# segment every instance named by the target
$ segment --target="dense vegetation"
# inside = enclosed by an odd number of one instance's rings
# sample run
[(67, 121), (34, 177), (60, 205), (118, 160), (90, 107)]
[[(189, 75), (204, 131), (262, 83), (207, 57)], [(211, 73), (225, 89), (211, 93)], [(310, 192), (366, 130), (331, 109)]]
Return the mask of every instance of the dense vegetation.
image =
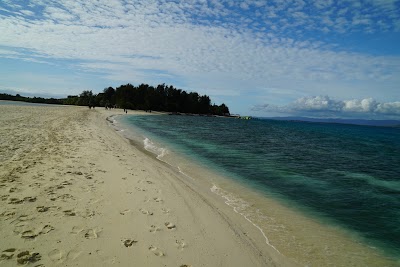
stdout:
[(109, 87), (104, 89), (102, 93), (94, 94), (90, 91), (84, 91), (78, 96), (69, 96), (63, 99), (45, 98), (31, 98), (18, 95), (14, 96), (7, 94), (0, 94), (0, 100), (5, 100), (22, 101), (34, 103), (59, 104), (70, 105), (112, 107), (116, 107), (126, 109), (136, 109), (185, 113), (202, 114), (229, 115), (229, 108), (224, 104), (219, 105), (211, 104), (211, 99), (206, 95), (200, 95), (195, 92), (186, 93), (186, 91), (162, 84), (155, 87), (144, 84), (138, 86), (134, 86), (130, 84), (126, 84), (116, 88)]
[(49, 98), (33, 97), (34, 98), (26, 97), (22, 96), (18, 94), (14, 96), (12, 95), (1, 93), (0, 94), (0, 100), (19, 101), (34, 103), (51, 104), (63, 104), (63, 103), (62, 99)]

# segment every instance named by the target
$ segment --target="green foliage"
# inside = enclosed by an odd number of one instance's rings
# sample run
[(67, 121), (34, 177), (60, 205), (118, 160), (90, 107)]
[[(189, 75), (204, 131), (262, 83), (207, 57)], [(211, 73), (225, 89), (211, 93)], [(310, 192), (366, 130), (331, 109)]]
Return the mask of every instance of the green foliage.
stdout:
[(118, 107), (120, 108), (161, 111), (210, 115), (229, 115), (229, 109), (225, 104), (219, 105), (212, 105), (209, 96), (205, 95), (200, 95), (196, 92), (191, 92), (187, 93), (186, 91), (162, 84), (155, 87), (144, 84), (137, 86), (129, 84), (119, 86), (115, 89), (111, 87), (105, 88), (102, 93), (96, 94), (88, 90), (83, 91), (79, 96), (69, 96), (63, 99), (57, 99), (31, 98), (18, 95), (14, 96), (6, 94), (0, 94), (0, 100), (9, 100), (30, 102), (39, 103), (89, 106)]
[(95, 102), (95, 98), (92, 92), (87, 90), (81, 93), (77, 102), (77, 105), (84, 106), (94, 106)]
[(16, 94), (15, 96), (7, 94), (0, 93), (0, 100), (19, 101), (27, 102), (32, 103), (51, 104), (63, 104), (63, 103), (62, 99), (49, 98), (33, 97), (33, 98), (21, 96), (22, 95)]
[(70, 96), (72, 95), (69, 96), (65, 99), (63, 99), (63, 104), (66, 105), (76, 105), (78, 104), (79, 96)]

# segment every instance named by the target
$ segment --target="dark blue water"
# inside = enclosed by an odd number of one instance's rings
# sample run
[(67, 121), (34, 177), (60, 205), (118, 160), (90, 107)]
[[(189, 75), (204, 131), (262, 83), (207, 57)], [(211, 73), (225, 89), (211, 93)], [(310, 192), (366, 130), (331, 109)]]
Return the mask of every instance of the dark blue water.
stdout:
[(223, 118), (176, 116), (129, 116), (125, 119), (130, 123), (161, 138), (165, 142), (173, 144), (190, 155), (206, 160), (245, 183), (255, 187), (259, 190), (285, 198), (310, 211), (319, 218), (326, 218), (346, 228), (357, 232), (369, 242), (380, 247), (392, 255), (400, 255), (400, 128), (392, 128), (348, 125), (262, 120), (252, 120), (248, 121)]

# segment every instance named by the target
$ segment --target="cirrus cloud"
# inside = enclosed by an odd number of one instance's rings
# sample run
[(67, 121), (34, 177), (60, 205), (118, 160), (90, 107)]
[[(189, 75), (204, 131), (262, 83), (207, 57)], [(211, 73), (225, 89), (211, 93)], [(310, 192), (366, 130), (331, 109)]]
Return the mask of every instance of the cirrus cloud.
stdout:
[[(380, 46), (379, 53), (368, 53), (366, 42), (370, 40), (369, 35), (377, 32), (398, 35), (400, 28), (399, 0), (369, 0), (365, 1), (351, 0), (328, 1), (324, 0), (270, 0), (245, 0), (241, 1), (223, 0), (179, 0), (175, 1), (157, 0), (4, 0), (0, 2), (0, 71), (4, 72), (9, 60), (38, 63), (67, 72), (69, 82), (74, 76), (86, 74), (96, 76), (96, 84), (101, 80), (104, 86), (144, 82), (152, 84), (167, 82), (216, 97), (221, 96), (236, 96), (237, 98), (228, 98), (228, 103), (234, 112), (248, 112), (248, 107), (260, 98), (273, 99), (279, 103), (288, 102), (301, 95), (313, 95), (326, 94), (341, 98), (363, 98), (367, 95), (384, 102), (391, 103), (388, 99), (400, 99), (398, 87), (400, 83), (400, 61), (399, 52), (389, 53)], [(86, 83), (81, 89), (74, 84), (67, 84), (61, 80), (59, 85), (46, 87), (42, 84), (36, 86), (53, 93), (54, 87), (66, 91), (87, 89)], [(20, 73), (10, 72), (14, 77), (0, 78), (0, 87), (18, 86)], [(321, 99), (308, 104), (321, 110), (334, 104)], [(352, 39), (353, 34), (364, 37), (355, 41), (352, 47), (342, 44), (342, 40)], [(359, 104), (348, 103), (349, 112), (357, 112)], [(381, 110), (396, 109), (395, 105), (385, 105)], [(39, 73), (41, 77), (47, 73)], [(247, 102), (241, 103), (245, 97)]]

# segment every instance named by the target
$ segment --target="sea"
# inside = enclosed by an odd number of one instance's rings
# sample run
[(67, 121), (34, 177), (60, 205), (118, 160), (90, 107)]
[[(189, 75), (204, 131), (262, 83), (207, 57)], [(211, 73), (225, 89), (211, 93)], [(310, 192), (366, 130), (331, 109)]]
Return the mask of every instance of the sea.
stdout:
[(128, 137), (153, 154), (155, 158), (169, 164), (188, 179), (201, 180), (208, 189), (257, 228), (265, 240), (266, 244), (304, 266), (400, 266), (400, 127), (382, 127), (260, 119), (244, 120), (231, 118), (176, 115), (123, 115), (115, 118), (118, 127)]

